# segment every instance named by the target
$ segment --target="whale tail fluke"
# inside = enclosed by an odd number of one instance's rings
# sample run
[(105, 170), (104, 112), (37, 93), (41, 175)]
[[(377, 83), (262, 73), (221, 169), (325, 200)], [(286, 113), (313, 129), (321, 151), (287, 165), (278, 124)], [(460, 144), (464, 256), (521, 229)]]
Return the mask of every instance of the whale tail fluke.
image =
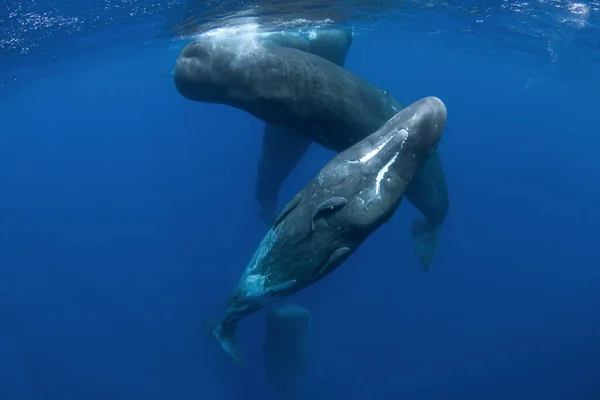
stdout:
[(412, 225), (411, 230), (411, 234), (414, 240), (418, 259), (422, 267), (426, 271), (428, 271), (432, 263), (438, 247), (438, 230), (433, 228), (423, 219), (414, 219)]
[(234, 360), (240, 367), (244, 367), (244, 362), (242, 354), (238, 347), (235, 334), (237, 329), (238, 321), (223, 321), (203, 320), (203, 329), (206, 334), (216, 340), (224, 352)]

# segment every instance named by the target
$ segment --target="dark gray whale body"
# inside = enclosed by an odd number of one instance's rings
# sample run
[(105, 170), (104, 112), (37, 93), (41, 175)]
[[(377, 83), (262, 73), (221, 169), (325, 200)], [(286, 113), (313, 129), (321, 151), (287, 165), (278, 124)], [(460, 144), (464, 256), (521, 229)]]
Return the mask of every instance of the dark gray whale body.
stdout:
[[(204, 321), (204, 331), (218, 341), (222, 349), (242, 366), (243, 358), (236, 343), (235, 335), (239, 322), (245, 317), (280, 299), (309, 286), (333, 272), (380, 226), (391, 218), (406, 192), (408, 186), (438, 143), (446, 122), (446, 109), (442, 101), (434, 97), (427, 97), (412, 104), (401, 111), (375, 132), (334, 157), (285, 207), (260, 244), (229, 299), (224, 318), (219, 322)], [(330, 200), (343, 197), (346, 201)]]
[[(337, 152), (342, 151), (374, 132), (403, 108), (390, 94), (324, 57), (343, 63), (352, 40), (349, 31), (331, 30), (316, 34), (318, 45), (311, 46), (310, 41), (303, 41), (292, 35), (282, 33), (260, 41), (205, 37), (189, 44), (183, 49), (176, 63), (174, 79), (178, 91), (186, 98), (202, 102), (226, 104), (244, 110), (266, 122), (262, 153), (259, 161), (256, 196), (263, 209), (263, 219), (272, 221), (277, 201), (277, 194), (284, 180), (299, 161), (313, 141)], [(409, 190), (406, 197), (425, 215), (426, 221), (415, 221), (411, 231), (416, 241), (419, 260), (425, 269), (429, 268), (436, 250), (438, 230), (448, 210), (447, 190), (441, 162), (432, 163), (426, 171), (431, 175), (418, 180), (423, 183), (419, 188), (435, 179), (436, 187), (445, 189), (436, 193), (445, 193), (446, 198), (435, 202), (423, 203), (431, 197), (416, 190)], [(316, 51), (318, 56), (303, 50)]]
[(387, 93), (347, 70), (320, 57), (288, 47), (258, 45), (251, 49), (246, 41), (205, 38), (188, 44), (181, 53), (176, 64), (174, 79), (178, 91), (186, 98), (201, 102), (225, 104), (244, 110), (270, 124), (286, 126), (301, 132), (313, 141), (338, 152), (345, 150), (379, 128), (403, 107)]
[(310, 347), (309, 338), (311, 319), (309, 311), (302, 307), (291, 303), (272, 308), (267, 315), (267, 324), (263, 352), (267, 383), (279, 394), (288, 398), (299, 392), (308, 370), (310, 359)]
[[(273, 222), (278, 201), (280, 188), (287, 177), (304, 155), (312, 143), (310, 138), (286, 126), (266, 124), (263, 136), (262, 149), (258, 164), (257, 177), (255, 187), (255, 196), (261, 206), (262, 210), (260, 215), (263, 220), (270, 224)], [(353, 33), (347, 29), (320, 29), (312, 32), (307, 38), (290, 32), (278, 32), (269, 34), (261, 41), (265, 45), (275, 45), (293, 48), (319, 56), (343, 67), (350, 46), (353, 40)]]
[(427, 219), (415, 219), (412, 224), (411, 230), (411, 234), (415, 241), (417, 257), (422, 266), (426, 271), (430, 266), (438, 246), (438, 232), (444, 221), (449, 208), (449, 199), (444, 172), (438, 151), (432, 151), (422, 169), (412, 181), (407, 191), (406, 196), (414, 204), (418, 204), (418, 208)]

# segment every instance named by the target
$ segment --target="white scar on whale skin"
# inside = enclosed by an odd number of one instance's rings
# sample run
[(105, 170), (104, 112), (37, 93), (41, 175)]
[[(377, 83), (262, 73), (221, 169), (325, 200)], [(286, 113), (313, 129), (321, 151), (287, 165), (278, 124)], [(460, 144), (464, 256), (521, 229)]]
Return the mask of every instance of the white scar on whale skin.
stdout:
[(399, 149), (397, 150), (401, 150), (409, 134), (407, 130), (403, 128), (398, 132), (391, 135), (386, 139), (378, 146), (367, 153), (358, 160), (347, 161), (350, 163), (365, 163), (369, 161), (379, 153), (396, 135), (401, 134), (403, 135), (403, 139)]
[(372, 159), (375, 156), (389, 143), (394, 136), (395, 135), (392, 135), (389, 137), (382, 143), (377, 147), (373, 149), (358, 160), (353, 160), (347, 162), (351, 163), (365, 163)]
[(376, 177), (376, 184), (375, 189), (376, 195), (379, 199), (380, 197), (380, 192), (381, 182), (388, 171), (390, 167), (396, 160), (399, 154), (399, 151), (394, 154), (394, 155), (383, 167), (378, 173)]
[(359, 162), (363, 163), (367, 162), (375, 156), (391, 141), (394, 136), (395, 135), (392, 135), (388, 138), (384, 141), (384, 142), (374, 149), (369, 152), (359, 159)]
[(408, 131), (402, 128), (401, 132), (404, 131), (404, 136), (402, 141), (398, 149), (394, 154), (392, 158), (379, 170), (376, 177), (375, 188), (376, 195), (379, 199), (380, 197), (381, 183), (384, 179), (385, 175), (393, 164), (397, 159), (408, 137)]

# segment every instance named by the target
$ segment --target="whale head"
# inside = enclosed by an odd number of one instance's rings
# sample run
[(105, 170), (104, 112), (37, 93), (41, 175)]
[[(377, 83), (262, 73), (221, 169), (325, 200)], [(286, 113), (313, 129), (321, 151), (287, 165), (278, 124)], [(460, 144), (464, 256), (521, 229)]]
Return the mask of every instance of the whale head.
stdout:
[(251, 79), (250, 73), (255, 63), (260, 61), (268, 47), (279, 46), (291, 48), (316, 55), (342, 66), (352, 41), (353, 35), (349, 29), (335, 29), (319, 29), (311, 31), (307, 39), (298, 33), (282, 31), (270, 32), (262, 32), (252, 29), (238, 32), (225, 29), (206, 32), (184, 47), (177, 60), (173, 73), (176, 89), (184, 97), (195, 101), (211, 103), (221, 103), (235, 106), (234, 98), (247, 96), (246, 87)]
[(191, 100), (210, 103), (217, 102), (226, 96), (227, 85), (223, 84), (219, 71), (227, 71), (234, 58), (234, 54), (229, 49), (231, 45), (230, 41), (223, 41), (210, 37), (206, 37), (191, 42), (182, 50), (176, 62), (174, 70), (174, 81), (177, 91), (184, 97)]
[(438, 97), (426, 97), (413, 103), (399, 112), (378, 130), (369, 136), (331, 160), (319, 175), (319, 180), (323, 182), (322, 189), (326, 196), (335, 191), (347, 200), (344, 213), (346, 221), (354, 227), (362, 227), (368, 230), (375, 229), (383, 220), (389, 219), (399, 204), (413, 178), (423, 166), (432, 150), (438, 146), (446, 122), (447, 111), (443, 102)]

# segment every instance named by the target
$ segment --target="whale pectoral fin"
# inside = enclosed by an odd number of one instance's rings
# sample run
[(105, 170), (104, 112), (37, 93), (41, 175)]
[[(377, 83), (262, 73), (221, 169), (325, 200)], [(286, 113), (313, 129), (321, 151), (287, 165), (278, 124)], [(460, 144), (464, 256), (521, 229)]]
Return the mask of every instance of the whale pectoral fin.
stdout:
[(271, 302), (273, 296), (276, 296), (287, 290), (291, 288), (296, 284), (297, 280), (289, 280), (266, 289), (262, 292), (256, 294), (250, 295), (245, 297), (243, 305), (238, 306), (237, 311), (238, 313), (243, 312), (248, 312), (252, 309), (256, 310), (262, 308)]
[(264, 130), (261, 154), (259, 160), (257, 172), (257, 178), (255, 186), (255, 196), (261, 207), (261, 218), (269, 224), (273, 223), (275, 210), (277, 206), (279, 191), (284, 181), (302, 158), (312, 143), (309, 138), (292, 129), (276, 125), (267, 124)]
[(317, 217), (325, 211), (334, 211), (343, 207), (347, 203), (347, 199), (344, 197), (334, 197), (326, 200), (322, 202), (316, 207), (311, 220), (311, 231), (314, 231), (314, 222)]
[(246, 304), (238, 307), (238, 311), (245, 311), (250, 309), (251, 304), (258, 303), (262, 302), (264, 299), (270, 295), (274, 295), (291, 288), (296, 284), (297, 280), (290, 280), (274, 286), (264, 290), (262, 293), (249, 296), (247, 296), (245, 300)]
[(270, 288), (265, 292), (268, 294), (275, 294), (286, 290), (291, 288), (295, 285), (297, 281), (295, 280), (290, 280), (277, 285)]
[[(247, 312), (251, 309), (251, 305), (253, 298), (252, 296), (247, 298), (250, 299), (250, 302), (246, 302), (246, 303), (239, 306), (236, 310), (237, 313), (243, 313)], [(257, 297), (259, 296), (255, 296), (253, 297)]]
[(315, 281), (322, 278), (330, 273), (343, 263), (352, 253), (351, 249), (347, 247), (341, 247), (333, 251), (328, 258), (319, 269), (316, 274)]
[(417, 219), (413, 221), (411, 229), (411, 234), (415, 242), (415, 246), (418, 259), (422, 267), (426, 271), (428, 271), (432, 263), (438, 247), (438, 239), (439, 235), (438, 230), (431, 227), (429, 225), (425, 220)]
[(276, 218), (272, 228), (275, 229), (287, 215), (291, 212), (297, 207), (301, 200), (302, 198), (303, 192), (302, 190), (296, 194), (288, 203), (285, 207)]

